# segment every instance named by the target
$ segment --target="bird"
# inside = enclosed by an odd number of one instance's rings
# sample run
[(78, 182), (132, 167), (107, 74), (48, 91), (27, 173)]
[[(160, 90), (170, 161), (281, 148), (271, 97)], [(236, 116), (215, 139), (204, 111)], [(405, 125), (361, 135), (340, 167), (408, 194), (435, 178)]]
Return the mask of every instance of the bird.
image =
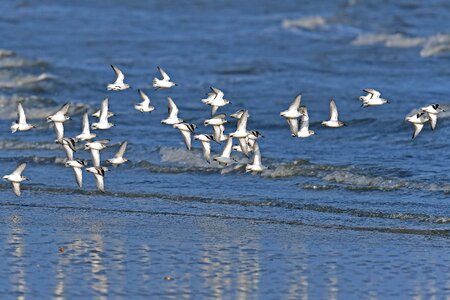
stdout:
[(110, 84), (107, 85), (107, 90), (119, 91), (129, 89), (130, 87), (130, 85), (125, 83), (124, 82), (125, 77), (123, 73), (119, 68), (114, 65), (110, 65), (113, 70), (116, 76), (116, 79), (114, 83)]
[(230, 101), (223, 98), (224, 97), (224, 93), (220, 90), (211, 86), (211, 88), (210, 86), (211, 91), (206, 99), (202, 99), (202, 102), (206, 104), (211, 106), (211, 114), (212, 116), (217, 112), (218, 108), (226, 105), (231, 103)]
[(233, 143), (233, 138), (230, 136), (229, 136), (226, 143), (220, 156), (218, 156), (214, 157), (214, 161), (216, 161), (221, 165), (225, 165), (225, 166), (229, 164), (233, 161), (230, 156), (231, 154)]
[(17, 131), (27, 131), (36, 127), (35, 125), (29, 124), (27, 122), (25, 113), (23, 107), (21, 103), (18, 103), (17, 110), (17, 118), (16, 122), (12, 123), (11, 127), (10, 128), (13, 134)]
[(16, 196), (21, 196), (20, 182), (24, 181), (29, 179), (28, 178), (24, 176), (22, 176), (22, 174), (26, 166), (26, 163), (20, 163), (16, 168), (10, 175), (7, 175), (3, 176), (3, 179), (11, 182), (12, 184), (13, 190)]
[(175, 103), (170, 96), (169, 98), (168, 96), (168, 116), (167, 118), (162, 120), (161, 123), (164, 124), (172, 125), (180, 123), (184, 122), (183, 121), (182, 119), (178, 118), (178, 112), (179, 112), (178, 108)]
[(109, 140), (97, 140), (99, 141), (95, 141), (86, 143), (84, 149), (86, 150), (90, 150), (93, 162), (94, 167), (100, 167), (100, 151), (106, 148), (108, 143), (109, 143)]
[(114, 158), (106, 160), (106, 161), (114, 166), (117, 166), (124, 163), (128, 161), (128, 159), (124, 157), (125, 152), (127, 147), (127, 141), (125, 141), (121, 143), (119, 149), (115, 155)]
[(154, 107), (150, 105), (150, 99), (142, 90), (138, 89), (138, 92), (140, 96), (143, 101), (133, 107), (137, 110), (143, 113), (147, 112), (151, 112), (155, 109)]
[(174, 124), (173, 127), (179, 129), (183, 137), (185, 145), (188, 150), (191, 150), (191, 133), (194, 133), (196, 126), (195, 124), (187, 123), (177, 123), (179, 124)]
[(294, 98), (287, 110), (280, 112), (280, 116), (285, 118), (288, 119), (296, 119), (300, 117), (301, 115), (301, 113), (299, 112), (302, 96), (301, 92), (300, 94), (297, 94)]
[(230, 137), (233, 137), (238, 139), (243, 154), (248, 157), (249, 153), (246, 140), (248, 133), (247, 128), (248, 110), (244, 111), (240, 119), (238, 120), (237, 127), (236, 131), (229, 134)]
[(261, 155), (259, 145), (257, 142), (255, 142), (253, 152), (253, 156), (252, 163), (246, 165), (246, 172), (262, 172), (262, 171), (267, 168), (263, 166), (261, 160)]
[(413, 115), (406, 117), (406, 121), (407, 121), (413, 124), (415, 130), (414, 131), (412, 137), (412, 139), (415, 139), (421, 131), (422, 130), (425, 123), (429, 121), (430, 121), (429, 115), (425, 112), (420, 112)]
[(360, 101), (362, 101), (362, 107), (375, 106), (383, 105), (384, 104), (389, 103), (389, 101), (385, 99), (381, 98), (380, 99), (381, 94), (380, 92), (374, 89), (369, 88), (369, 89), (362, 90), (368, 94), (364, 96), (360, 96)]
[[(230, 117), (237, 119), (241, 119), (240, 118), (244, 112), (246, 110), (240, 109), (242, 110), (239, 110), (232, 114), (230, 114)], [(250, 114), (248, 114), (248, 119), (250, 116)]]
[(109, 122), (108, 119), (108, 98), (105, 98), (102, 102), (100, 112), (99, 121), (94, 123), (91, 125), (91, 129), (95, 130), (99, 129), (101, 130), (105, 130), (109, 129), (114, 126), (116, 126), (114, 124)]
[(64, 135), (64, 127), (63, 123), (70, 119), (69, 115), (68, 117), (68, 112), (70, 105), (69, 103), (65, 103), (55, 114), (52, 115), (47, 117), (47, 122), (53, 122), (55, 127), (56, 139), (61, 143), (62, 143), (62, 139)]
[(202, 148), (202, 152), (205, 159), (209, 164), (211, 161), (211, 157), (210, 152), (211, 148), (210, 143), (212, 141), (214, 141), (214, 139), (213, 135), (203, 134), (199, 134), (201, 135), (195, 135), (194, 138), (195, 140), (199, 140), (201, 142)]
[(224, 125), (213, 125), (213, 131), (214, 141), (216, 141), (219, 145), (222, 141), (226, 141), (228, 139), (228, 135), (225, 135), (224, 132), (225, 128)]
[(430, 122), (432, 130), (434, 130), (437, 124), (437, 117), (440, 112), (444, 112), (446, 110), (443, 110), (441, 106), (438, 104), (432, 104), (425, 107), (422, 107), (421, 110), (427, 113), (430, 120)]
[(330, 120), (326, 121), (322, 121), (321, 125), (325, 127), (336, 128), (341, 127), (346, 125), (344, 123), (338, 120), (338, 112), (336, 104), (334, 100), (332, 98), (330, 101), (329, 107), (330, 105)]
[(66, 153), (67, 159), (69, 160), (73, 160), (73, 155), (76, 150), (75, 140), (72, 138), (64, 138), (60, 141), (56, 140), (56, 143), (58, 143), (62, 145)]
[(227, 123), (226, 116), (225, 114), (220, 114), (215, 116), (210, 119), (205, 120), (204, 123), (205, 126), (211, 125), (212, 126), (217, 126), (222, 125), (226, 123)]
[(85, 141), (87, 141), (91, 140), (96, 137), (96, 135), (95, 133), (91, 133), (90, 129), (88, 116), (87, 112), (85, 113), (84, 113), (82, 121), (82, 130), (81, 134), (77, 135), (76, 138), (77, 139)]
[(73, 170), (75, 177), (77, 183), (80, 188), (82, 187), (82, 168), (87, 165), (87, 162), (84, 160), (68, 160), (65, 164), (66, 167), (71, 167)]
[(306, 106), (301, 106), (299, 110), (302, 115), (300, 127), (300, 129), (295, 136), (295, 134), (292, 134), (292, 136), (302, 138), (306, 138), (311, 136), (315, 134), (315, 132), (311, 130), (309, 130), (309, 117), (308, 112)]
[(253, 151), (256, 140), (262, 137), (264, 137), (260, 132), (256, 130), (252, 130), (251, 132), (250, 130), (247, 136), (247, 148), (252, 151)]
[(92, 167), (86, 168), (86, 171), (91, 173), (94, 174), (94, 175), (96, 182), (97, 189), (104, 193), (105, 192), (104, 185), (104, 176), (106, 171), (108, 171), (108, 168), (99, 166), (96, 166)]
[(161, 89), (165, 89), (170, 88), (177, 85), (176, 83), (171, 81), (169, 76), (162, 68), (158, 66), (157, 68), (162, 78), (163, 79), (159, 79), (155, 77), (153, 80), (153, 86), (156, 90)]

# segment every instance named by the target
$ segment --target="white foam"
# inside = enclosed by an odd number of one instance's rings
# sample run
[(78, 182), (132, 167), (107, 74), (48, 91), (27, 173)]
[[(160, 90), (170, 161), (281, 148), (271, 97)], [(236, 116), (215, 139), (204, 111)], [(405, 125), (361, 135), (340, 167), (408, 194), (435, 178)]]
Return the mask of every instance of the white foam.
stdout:
[(310, 16), (308, 17), (304, 17), (296, 19), (287, 19), (283, 20), (282, 24), (283, 28), (289, 29), (290, 28), (299, 28), (303, 29), (312, 30), (317, 28), (321, 28), (327, 25), (326, 19), (320, 16)]

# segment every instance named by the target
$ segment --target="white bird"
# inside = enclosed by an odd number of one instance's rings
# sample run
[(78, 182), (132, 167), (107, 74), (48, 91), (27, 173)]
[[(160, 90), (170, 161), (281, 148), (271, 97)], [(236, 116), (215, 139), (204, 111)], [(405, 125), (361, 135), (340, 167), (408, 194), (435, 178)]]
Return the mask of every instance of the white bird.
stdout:
[(153, 87), (157, 89), (165, 89), (170, 88), (177, 85), (176, 83), (171, 81), (169, 76), (162, 68), (158, 66), (157, 68), (162, 78), (163, 79), (159, 79), (155, 77), (153, 80)]
[(199, 140), (201, 142), (202, 148), (202, 152), (204, 157), (209, 164), (211, 161), (211, 155), (210, 157), (211, 151), (210, 153), (211, 148), (210, 143), (212, 141), (214, 141), (214, 137), (211, 135), (205, 134), (201, 134), (199, 135), (195, 135), (194, 138), (195, 140)]
[(77, 135), (76, 138), (80, 140), (87, 141), (92, 139), (96, 137), (96, 135), (95, 133), (91, 133), (89, 123), (88, 114), (86, 113), (84, 113), (82, 121), (82, 130), (81, 134)]
[(92, 167), (86, 168), (86, 171), (93, 173), (96, 181), (96, 185), (98, 189), (99, 190), (104, 193), (105, 192), (104, 185), (104, 176), (106, 171), (108, 171), (108, 168), (105, 167), (96, 166)]
[(124, 82), (125, 77), (123, 73), (119, 68), (114, 65), (110, 65), (113, 70), (116, 76), (116, 79), (114, 83), (110, 84), (107, 85), (107, 90), (112, 90), (116, 91), (125, 90), (130, 88), (130, 85), (125, 83)]
[(225, 114), (220, 114), (215, 116), (210, 119), (205, 120), (204, 123), (205, 126), (211, 125), (212, 126), (217, 126), (222, 125), (226, 123), (227, 123), (226, 116)]
[(309, 130), (309, 117), (307, 109), (305, 106), (301, 106), (299, 110), (302, 115), (301, 123), (300, 125), (300, 129), (297, 134), (297, 135), (292, 134), (292, 136), (295, 136), (301, 138), (306, 138), (310, 136), (315, 134), (315, 132), (311, 130)]
[(228, 137), (227, 141), (220, 156), (216, 156), (213, 161), (217, 161), (220, 165), (227, 165), (231, 163), (233, 161), (230, 156), (231, 154), (233, 143), (233, 139), (232, 137)]
[(236, 131), (229, 134), (230, 138), (231, 137), (237, 138), (241, 147), (242, 151), (243, 154), (247, 156), (249, 155), (249, 153), (247, 145), (247, 141), (246, 139), (248, 135), (247, 126), (248, 115), (248, 111), (246, 109), (242, 115), (240, 119), (238, 120), (237, 127)]
[(341, 127), (346, 125), (342, 122), (338, 120), (338, 112), (336, 104), (334, 100), (332, 98), (330, 101), (329, 107), (330, 105), (330, 120), (326, 121), (322, 121), (322, 126), (327, 127), (336, 128)]
[(434, 130), (437, 124), (437, 118), (439, 113), (444, 111), (440, 105), (438, 104), (431, 104), (431, 105), (424, 107), (421, 108), (422, 111), (427, 112), (428, 115), (430, 120), (432, 130)]
[(228, 135), (225, 135), (224, 132), (225, 128), (224, 125), (215, 125), (217, 126), (212, 126), (213, 128), (213, 132), (214, 140), (218, 143), (220, 144), (220, 142), (225, 141), (228, 139)]
[(143, 91), (139, 89), (138, 92), (140, 96), (143, 101), (133, 107), (137, 110), (143, 113), (146, 112), (151, 112), (155, 109), (154, 107), (150, 105), (150, 99)]
[(91, 129), (96, 130), (98, 129), (103, 130), (109, 129), (114, 126), (116, 126), (114, 124), (109, 122), (108, 119), (108, 98), (105, 98), (102, 102), (100, 112), (99, 121), (94, 123), (91, 125)]
[(206, 99), (202, 99), (202, 102), (206, 104), (211, 106), (211, 115), (213, 115), (217, 112), (218, 108), (226, 105), (231, 103), (230, 101), (223, 98), (224, 97), (224, 93), (220, 90), (216, 88), (212, 87), (210, 87), (211, 91)]
[(22, 172), (23, 172), (26, 166), (26, 163), (21, 163), (21, 164), (17, 166), (15, 170), (9, 175), (7, 175), (3, 176), (3, 179), (11, 182), (12, 184), (13, 190), (16, 196), (20, 196), (21, 195), (20, 184), (23, 180), (24, 181), (29, 179), (24, 176), (22, 176)]
[(383, 105), (384, 104), (389, 103), (389, 101), (385, 99), (381, 98), (380, 99), (381, 94), (380, 92), (374, 89), (364, 89), (363, 91), (367, 93), (368, 94), (364, 96), (360, 96), (360, 101), (362, 101), (362, 107), (375, 106)]
[(251, 151), (253, 151), (256, 140), (262, 137), (264, 137), (259, 131), (255, 130), (251, 131), (250, 130), (247, 136), (247, 148)]
[(75, 140), (71, 138), (64, 138), (60, 141), (56, 140), (56, 143), (58, 143), (62, 145), (66, 153), (67, 159), (69, 160), (73, 160), (73, 155), (76, 150)]
[(162, 120), (161, 123), (164, 124), (172, 125), (180, 123), (184, 122), (183, 121), (182, 119), (178, 118), (178, 114), (179, 110), (175, 103), (170, 96), (169, 98), (168, 96), (168, 116), (167, 118)]
[(411, 116), (406, 117), (406, 121), (407, 121), (413, 124), (415, 129), (413, 135), (412, 134), (412, 139), (416, 138), (423, 128), (425, 123), (429, 121), (429, 115), (425, 112), (420, 112)]
[(12, 124), (10, 128), (13, 134), (14, 133), (17, 131), (27, 131), (33, 128), (36, 128), (36, 126), (27, 123), (26, 116), (23, 107), (21, 103), (18, 103), (17, 110), (17, 118), (16, 122), (12, 123)]
[(86, 143), (84, 149), (86, 150), (90, 150), (93, 162), (93, 165), (96, 167), (100, 167), (100, 151), (106, 148), (107, 143), (109, 143), (109, 140), (98, 140), (100, 141), (95, 141)]
[(106, 160), (106, 161), (114, 166), (117, 166), (124, 163), (128, 161), (128, 159), (124, 157), (125, 152), (127, 147), (127, 141), (123, 141), (125, 142), (122, 142), (119, 148), (119, 149), (115, 155), (114, 158)]
[(185, 123), (177, 123), (179, 124), (174, 124), (173, 127), (179, 129), (183, 137), (185, 145), (188, 150), (191, 150), (191, 133), (194, 133), (196, 126), (195, 124)]
[(246, 172), (262, 172), (262, 171), (267, 168), (263, 166), (261, 160), (261, 155), (259, 145), (257, 142), (255, 142), (253, 152), (253, 159), (251, 164), (247, 164), (246, 167)]
[(297, 94), (291, 103), (287, 110), (280, 112), (280, 116), (285, 118), (288, 119), (296, 119), (300, 117), (301, 116), (301, 112), (300, 114), (299, 110), (301, 102), (302, 94)]
[(62, 123), (70, 119), (68, 115), (68, 112), (70, 105), (69, 103), (66, 103), (54, 114), (50, 116), (47, 117), (47, 122), (60, 122)]
[(77, 183), (80, 188), (82, 187), (82, 168), (87, 165), (87, 162), (84, 160), (70, 160), (65, 163), (66, 168), (67, 167), (71, 167), (73, 170), (75, 177)]
[[(230, 115), (230, 117), (237, 119), (240, 119), (245, 110), (241, 109)], [(250, 117), (249, 113), (248, 115), (248, 119)]]

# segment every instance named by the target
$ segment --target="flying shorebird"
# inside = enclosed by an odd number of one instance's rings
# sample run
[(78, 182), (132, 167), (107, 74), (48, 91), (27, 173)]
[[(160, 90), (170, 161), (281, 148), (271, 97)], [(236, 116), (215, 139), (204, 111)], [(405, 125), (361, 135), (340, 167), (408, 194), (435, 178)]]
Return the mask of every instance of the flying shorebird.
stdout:
[(91, 140), (96, 137), (96, 135), (95, 133), (91, 133), (90, 129), (88, 116), (87, 112), (85, 113), (84, 113), (82, 121), (82, 130), (81, 134), (77, 135), (76, 138), (77, 139), (85, 141), (87, 141)]
[(117, 166), (124, 163), (128, 161), (128, 159), (124, 157), (125, 152), (127, 147), (127, 141), (125, 141), (121, 143), (119, 149), (115, 155), (114, 158), (106, 160), (106, 161), (114, 166)]
[(172, 125), (177, 124), (183, 122), (183, 120), (179, 118), (178, 117), (178, 112), (179, 112), (178, 108), (175, 103), (170, 96), (169, 98), (168, 96), (168, 116), (167, 118), (162, 120), (161, 123), (164, 124)]
[(194, 138), (195, 140), (199, 140), (201, 142), (202, 148), (202, 152), (204, 157), (209, 164), (211, 161), (210, 151), (211, 149), (210, 142), (213, 141), (214, 141), (214, 137), (211, 135), (205, 134), (201, 134), (199, 135), (195, 135)]
[(202, 102), (206, 104), (211, 106), (211, 114), (212, 116), (217, 112), (218, 108), (226, 105), (231, 103), (230, 101), (223, 98), (224, 97), (224, 93), (220, 90), (216, 88), (212, 87), (210, 87), (211, 91), (206, 99), (202, 99)]
[(27, 131), (33, 128), (36, 128), (36, 126), (27, 123), (26, 116), (23, 107), (21, 103), (18, 103), (17, 110), (17, 118), (16, 122), (12, 123), (12, 124), (10, 128), (13, 134), (14, 133), (17, 131)]
[(95, 141), (86, 143), (84, 149), (86, 150), (90, 150), (93, 162), (94, 167), (100, 167), (100, 151), (106, 148), (107, 143), (109, 143), (109, 140), (97, 140), (99, 141)]
[(361, 106), (364, 107), (373, 106), (377, 106), (389, 103), (389, 101), (385, 99), (381, 98), (380, 99), (381, 94), (380, 92), (374, 89), (364, 89), (363, 91), (367, 93), (368, 94), (364, 96), (360, 96), (359, 100), (363, 102)]
[(332, 98), (330, 101), (330, 120), (322, 122), (322, 126), (327, 127), (336, 128), (341, 127), (346, 125), (342, 122), (338, 120), (338, 112), (336, 104), (334, 100)]
[(106, 171), (108, 171), (108, 168), (105, 167), (95, 166), (93, 167), (86, 168), (86, 171), (94, 174), (94, 175), (96, 182), (97, 189), (104, 193), (105, 192), (104, 185), (104, 176)]
[(230, 137), (233, 137), (238, 139), (243, 154), (248, 157), (249, 153), (246, 139), (248, 135), (247, 126), (248, 115), (248, 111), (246, 109), (242, 115), (240, 119), (238, 120), (237, 127), (236, 131), (229, 134)]
[(302, 115), (300, 127), (300, 129), (297, 133), (295, 136), (295, 134), (291, 134), (292, 136), (302, 138), (306, 138), (310, 136), (315, 134), (315, 132), (311, 130), (309, 130), (309, 117), (308, 112), (306, 106), (301, 106), (299, 110)]
[(100, 112), (99, 121), (94, 123), (91, 125), (91, 129), (96, 130), (98, 129), (103, 130), (109, 129), (114, 126), (116, 126), (114, 124), (109, 122), (108, 119), (108, 98), (105, 98), (102, 102)]
[(247, 136), (247, 145), (249, 150), (252, 151), (253, 151), (256, 140), (262, 137), (264, 137), (260, 132), (256, 130), (252, 130), (251, 132), (250, 130)]
[(116, 91), (125, 90), (130, 88), (130, 85), (125, 83), (124, 82), (125, 77), (123, 73), (119, 68), (114, 65), (110, 65), (113, 70), (116, 76), (116, 80), (114, 83), (110, 84), (107, 85), (107, 90), (112, 90)]
[(68, 160), (65, 164), (66, 167), (71, 167), (73, 170), (75, 177), (77, 183), (80, 188), (82, 187), (82, 168), (87, 165), (87, 162), (84, 160)]
[(213, 127), (213, 131), (214, 141), (215, 141), (220, 144), (222, 141), (226, 141), (228, 139), (228, 135), (225, 135), (224, 132), (225, 128), (224, 125), (215, 125), (211, 127)]
[(251, 164), (247, 164), (246, 167), (246, 172), (262, 172), (262, 171), (267, 168), (263, 166), (261, 160), (261, 155), (259, 145), (257, 142), (255, 142), (253, 150), (253, 159)]
[(169, 76), (162, 68), (158, 66), (157, 68), (162, 78), (163, 79), (159, 79), (155, 77), (153, 80), (153, 87), (156, 89), (165, 89), (170, 88), (177, 85), (176, 83), (171, 81)]
[(287, 110), (280, 112), (280, 116), (283, 117), (287, 119), (296, 119), (300, 117), (301, 116), (301, 112), (300, 114), (299, 110), (301, 102), (302, 94), (300, 93), (301, 94), (296, 95)]
[(143, 101), (133, 107), (137, 110), (143, 113), (146, 112), (151, 112), (155, 109), (154, 107), (150, 105), (150, 99), (143, 91), (139, 89), (138, 92), (140, 96)]
[(21, 195), (20, 184), (23, 180), (24, 181), (29, 179), (24, 176), (22, 176), (22, 172), (23, 172), (26, 166), (26, 163), (21, 163), (21, 164), (17, 166), (15, 170), (9, 175), (7, 175), (3, 176), (3, 180), (4, 179), (11, 182), (12, 184), (13, 190), (16, 196), (20, 196)]
[(233, 143), (233, 138), (230, 136), (229, 136), (226, 143), (220, 156), (218, 156), (214, 157), (214, 161), (216, 161), (221, 165), (225, 165), (225, 166), (229, 164), (233, 161), (230, 156), (231, 154)]
[(413, 135), (412, 134), (412, 139), (416, 138), (423, 128), (424, 124), (429, 121), (430, 121), (429, 115), (425, 112), (419, 112), (419, 113), (406, 117), (406, 119), (405, 120), (413, 124), (415, 129)]
[(56, 140), (56, 143), (58, 143), (62, 145), (66, 153), (67, 159), (69, 160), (73, 160), (73, 155), (76, 150), (75, 140), (71, 138), (63, 138), (62, 141), (60, 141)]
[(56, 137), (56, 138), (61, 144), (64, 134), (64, 127), (63, 123), (68, 120), (70, 119), (68, 115), (67, 116), (70, 105), (69, 103), (65, 103), (55, 114), (47, 117), (47, 122), (53, 122), (55, 127)]
[(179, 124), (174, 124), (173, 127), (179, 129), (183, 137), (185, 145), (188, 150), (191, 150), (191, 133), (194, 133), (196, 126), (195, 124), (185, 123), (177, 123)]
[(432, 104), (425, 107), (422, 107), (421, 110), (427, 113), (430, 120), (430, 122), (432, 130), (434, 130), (437, 124), (437, 117), (440, 112), (444, 112), (446, 110), (443, 110), (441, 106), (438, 104)]
[(212, 126), (217, 126), (222, 125), (226, 123), (227, 123), (226, 116), (226, 114), (220, 114), (215, 116), (210, 119), (205, 120), (204, 123), (205, 126), (211, 125)]

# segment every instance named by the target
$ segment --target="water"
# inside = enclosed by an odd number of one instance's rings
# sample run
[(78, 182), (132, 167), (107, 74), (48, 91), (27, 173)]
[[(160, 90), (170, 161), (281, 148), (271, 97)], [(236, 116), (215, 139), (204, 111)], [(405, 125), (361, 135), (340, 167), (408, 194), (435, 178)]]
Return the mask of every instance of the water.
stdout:
[[(0, 275), (0, 292), (11, 297), (73, 298), (85, 295), (93, 297), (147, 297), (304, 298), (444, 298), (450, 295), (450, 257), (448, 253), (450, 226), (448, 154), (450, 113), (444, 113), (434, 133), (426, 127), (416, 140), (411, 141), (412, 127), (403, 120), (413, 109), (435, 102), (450, 106), (447, 93), (450, 41), (447, 1), (380, 3), (376, 1), (342, 1), (330, 3), (278, 1), (194, 1), (186, 3), (123, 1), (74, 1), (62, 4), (57, 1), (11, 1), (0, 3), (0, 107), (0, 172), (7, 175), (20, 160), (29, 163), (24, 174), (32, 180), (23, 184), (23, 197), (16, 198), (5, 181), (0, 187), (2, 261)], [(250, 110), (249, 128), (260, 130), (265, 137), (260, 141), (264, 164), (270, 168), (261, 175), (246, 174), (242, 168), (225, 168), (204, 162), (198, 142), (191, 153), (185, 150), (179, 132), (159, 122), (166, 116), (167, 96), (171, 96), (181, 109), (180, 117), (199, 125), (198, 133), (208, 133), (210, 129), (200, 124), (209, 114), (209, 108), (200, 102), (210, 85), (220, 87), (233, 104), (219, 110), (228, 114), (245, 107)], [(83, 111), (94, 111), (106, 95), (110, 100), (110, 109), (116, 113), (114, 129), (97, 134), (111, 140), (112, 147), (102, 152), (103, 160), (113, 155), (121, 141), (127, 139), (130, 163), (106, 173), (107, 194), (97, 194), (91, 174), (85, 173), (83, 190), (77, 188), (71, 170), (64, 167), (64, 152), (54, 142), (54, 132), (45, 121), (46, 114), (66, 102), (72, 103), (72, 119), (66, 126), (66, 136), (74, 136), (80, 132)], [(298, 92), (303, 92), (303, 104), (307, 104), (313, 129), (319, 134), (304, 140), (291, 138), (286, 122), (278, 115)], [(30, 119), (39, 129), (12, 135), (9, 130), (18, 100), (23, 102)], [(362, 88), (377, 87), (392, 104), (362, 109), (358, 100)], [(160, 64), (180, 86), (166, 91), (153, 91), (149, 86)], [(320, 122), (328, 117), (329, 97), (335, 98), (345, 127), (337, 130), (320, 128)], [(115, 78), (109, 64), (119, 65), (133, 89), (122, 92), (107, 92), (105, 86)], [(142, 115), (132, 108), (138, 102), (137, 87), (147, 91), (157, 111)], [(90, 159), (81, 146), (75, 157)], [(221, 151), (221, 145), (212, 145), (214, 154)], [(227, 133), (235, 126), (229, 123)]]

